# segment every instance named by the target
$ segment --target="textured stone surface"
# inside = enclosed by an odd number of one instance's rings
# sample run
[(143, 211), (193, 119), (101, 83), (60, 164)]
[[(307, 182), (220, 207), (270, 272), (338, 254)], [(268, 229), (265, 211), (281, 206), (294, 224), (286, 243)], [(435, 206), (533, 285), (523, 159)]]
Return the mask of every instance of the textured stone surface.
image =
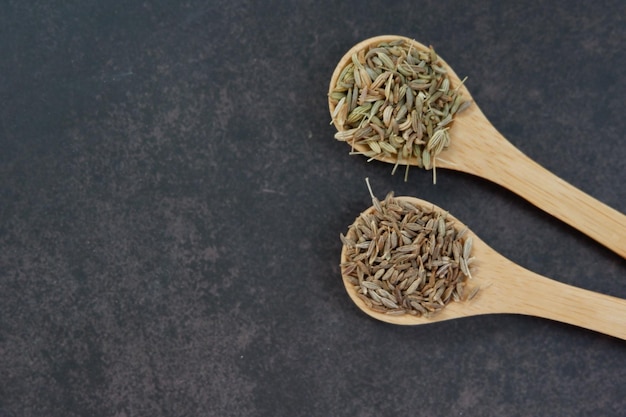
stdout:
[(423, 198), (450, 210), (504, 255), (536, 272), (579, 286), (626, 298), (626, 261), (499, 187), (466, 175), (440, 171), (434, 187), (429, 173), (412, 171), (406, 183), (387, 166), (347, 155), (347, 145), (334, 141), (325, 96), (333, 67), (350, 45), (375, 34), (398, 33), (432, 45), (464, 77), (477, 102), (500, 131), (525, 153), (563, 178), (615, 208), (626, 213), (626, 149), (623, 145), (626, 49), (626, 7), (622, 1), (505, 2), (476, 0), (471, 6), (452, 1), (381, 2), (315, 1), (266, 2), (240, 1), (25, 1), (7, 0), (0, 19), (0, 416), (360, 416), (393, 415), (622, 416), (625, 409), (626, 345), (623, 341), (546, 320), (515, 316), (490, 316), (415, 328), (396, 327), (372, 321), (350, 304), (338, 275), (339, 235), (370, 202), (364, 180), (367, 175), (379, 196), (390, 190)]

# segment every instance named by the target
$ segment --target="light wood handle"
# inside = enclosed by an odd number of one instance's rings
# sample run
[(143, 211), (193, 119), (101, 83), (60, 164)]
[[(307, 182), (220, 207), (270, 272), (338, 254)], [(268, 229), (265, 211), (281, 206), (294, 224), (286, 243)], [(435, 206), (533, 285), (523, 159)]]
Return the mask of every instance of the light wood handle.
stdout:
[[(477, 106), (473, 105), (458, 117), (453, 128), (456, 141), (464, 142), (462, 146), (455, 150), (453, 145), (449, 149), (457, 155), (441, 156), (456, 162), (453, 164), (445, 164), (446, 168), (454, 169), (477, 175), (507, 188), (543, 210), (568, 224), (625, 258), (626, 258), (626, 216), (585, 193), (563, 180), (533, 161), (509, 142), (490, 124)], [(478, 148), (482, 152), (474, 152)]]
[(536, 316), (566, 323), (606, 334), (626, 340), (626, 300), (586, 290), (555, 281), (527, 270), (507, 260), (502, 260), (508, 264), (502, 264), (499, 268), (492, 264), (489, 269), (497, 268), (503, 274), (492, 287), (485, 290), (494, 292), (492, 300), (500, 300), (505, 303), (492, 307), (500, 312), (504, 312)]

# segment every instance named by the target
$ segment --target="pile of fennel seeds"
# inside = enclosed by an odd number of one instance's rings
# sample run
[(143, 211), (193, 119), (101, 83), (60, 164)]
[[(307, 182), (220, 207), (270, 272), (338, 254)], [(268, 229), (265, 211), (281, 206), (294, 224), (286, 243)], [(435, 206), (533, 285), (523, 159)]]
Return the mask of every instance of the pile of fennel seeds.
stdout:
[(402, 198), (396, 198), (390, 192), (382, 202), (373, 198), (374, 208), (358, 216), (345, 235), (340, 235), (345, 251), (345, 260), (341, 265), (342, 275), (354, 288), (367, 307), (377, 312), (396, 315), (411, 314), (417, 316), (429, 317), (439, 312), (451, 301), (471, 300), (476, 294), (478, 287), (468, 290), (467, 281), (470, 276), (472, 238), (467, 235), (467, 228), (457, 229), (453, 220), (447, 217), (447, 213), (433, 208), (417, 206)]
[[(467, 107), (471, 102), (463, 99), (458, 86), (452, 87), (444, 65), (432, 47), (427, 50), (418, 49), (412, 43), (400, 39), (392, 42), (375, 45), (352, 55), (352, 59), (340, 73), (337, 83), (328, 95), (335, 107), (331, 116), (339, 131), (335, 135), (336, 139), (351, 144), (353, 148), (352, 154), (362, 154), (370, 158), (393, 160), (397, 161), (393, 171), (401, 164), (409, 165), (409, 160), (421, 168), (434, 169), (436, 157), (450, 144), (449, 128), (455, 115)], [(355, 146), (361, 150), (355, 152)]]

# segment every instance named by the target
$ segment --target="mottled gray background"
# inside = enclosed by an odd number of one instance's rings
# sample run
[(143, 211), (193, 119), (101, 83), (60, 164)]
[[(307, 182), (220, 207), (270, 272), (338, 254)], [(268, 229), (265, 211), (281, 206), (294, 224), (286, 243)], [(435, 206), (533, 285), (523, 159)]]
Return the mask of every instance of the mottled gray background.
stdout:
[(4, 0), (0, 14), (0, 416), (44, 416), (522, 416), (623, 416), (626, 411), (626, 341), (542, 319), (509, 315), (480, 317), (414, 328), (393, 326), (370, 319), (349, 302), (339, 275), (340, 234), (370, 202), (364, 180), (367, 175), (380, 197), (389, 191), (421, 197), (449, 210), (508, 258), (548, 277), (626, 299), (626, 261), (503, 189), (472, 176), (439, 170), (437, 186), (429, 173), (413, 170), (407, 183), (387, 165), (348, 155), (348, 146), (334, 140), (325, 96), (334, 65), (351, 45), (374, 34), (402, 34), (434, 46), (462, 77), (485, 114), (512, 143), (551, 171), (622, 212), (626, 212), (626, 150), (624, 146), (626, 81), (626, 3), (620, 0), (576, 1), (337, 1), (149, 0), (141, 2)]

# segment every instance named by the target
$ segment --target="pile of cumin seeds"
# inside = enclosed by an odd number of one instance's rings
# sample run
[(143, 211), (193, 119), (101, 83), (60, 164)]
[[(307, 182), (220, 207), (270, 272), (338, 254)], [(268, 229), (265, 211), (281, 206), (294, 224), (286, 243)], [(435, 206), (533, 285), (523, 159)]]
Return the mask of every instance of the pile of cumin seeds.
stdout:
[(433, 208), (418, 206), (402, 198), (396, 198), (390, 192), (382, 202), (373, 197), (373, 209), (360, 215), (350, 227), (345, 235), (340, 235), (345, 250), (345, 260), (341, 265), (342, 276), (353, 286), (358, 295), (370, 309), (382, 313), (396, 315), (411, 314), (417, 316), (429, 317), (441, 311), (449, 302), (471, 299), (475, 294), (475, 290), (467, 291), (467, 280), (471, 277), (469, 267), (472, 262), (472, 237), (467, 235), (467, 228), (457, 229), (453, 220), (445, 213)]
[[(413, 160), (417, 166), (428, 169), (435, 168), (435, 159), (450, 143), (449, 129), (455, 115), (467, 107), (471, 102), (464, 99), (457, 86), (452, 87), (444, 65), (432, 47), (427, 50), (420, 49), (403, 39), (377, 44), (352, 55), (352, 59), (341, 72), (329, 95), (329, 100), (335, 105), (332, 117), (341, 130), (334, 135), (337, 140), (344, 141), (354, 146), (352, 154), (362, 154), (370, 158), (385, 158), (397, 161), (394, 171), (400, 163), (408, 165)], [(356, 145), (365, 150), (358, 152), (353, 151)]]

